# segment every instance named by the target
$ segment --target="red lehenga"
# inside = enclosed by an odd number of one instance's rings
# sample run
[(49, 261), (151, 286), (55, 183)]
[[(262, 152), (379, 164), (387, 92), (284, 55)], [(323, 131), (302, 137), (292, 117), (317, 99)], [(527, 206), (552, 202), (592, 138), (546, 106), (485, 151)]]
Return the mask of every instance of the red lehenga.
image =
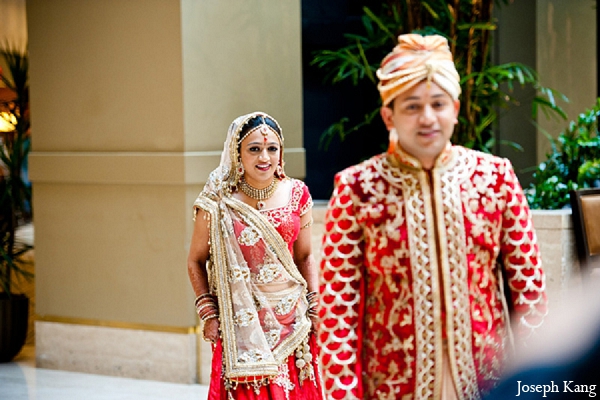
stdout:
[(510, 334), (497, 259), (499, 254), (504, 262), (516, 326), (516, 336), (528, 336), (541, 322), (546, 312), (544, 275), (530, 213), (521, 188), (508, 160), (449, 145), (430, 172), (423, 170), (415, 159), (406, 154), (377, 156), (339, 173), (326, 216), (321, 267), (319, 347), (320, 345), (324, 389), (328, 399), (441, 399), (447, 376), (461, 399), (479, 399), (498, 382), (506, 356)]
[[(208, 193), (201, 194), (194, 205), (209, 212), (211, 216), (211, 265), (208, 269), (213, 293), (219, 298), (221, 338), (213, 347), (212, 371), (208, 400), (254, 399), (297, 400), (322, 400), (323, 396), (315, 337), (310, 331), (310, 322), (306, 316), (306, 285), (293, 262), (293, 245), (300, 231), (300, 219), (312, 206), (312, 200), (307, 187), (302, 181), (292, 179), (290, 201), (283, 207), (258, 211), (232, 198), (217, 198)], [(229, 255), (222, 259), (226, 271), (219, 271), (219, 242), (223, 240), (222, 235), (234, 233), (239, 251), (238, 257)], [(252, 307), (236, 307), (236, 303), (245, 295), (252, 297)], [(252, 323), (256, 323), (258, 327), (253, 333), (244, 339), (241, 330)], [(245, 286), (234, 287), (220, 284), (223, 280), (239, 281)], [(231, 219), (231, 230), (220, 231), (222, 225)], [(225, 209), (231, 217), (221, 218)], [(215, 227), (213, 221), (220, 221), (219, 227)], [(250, 342), (260, 343), (255, 349)], [(265, 352), (264, 342), (268, 345)]]

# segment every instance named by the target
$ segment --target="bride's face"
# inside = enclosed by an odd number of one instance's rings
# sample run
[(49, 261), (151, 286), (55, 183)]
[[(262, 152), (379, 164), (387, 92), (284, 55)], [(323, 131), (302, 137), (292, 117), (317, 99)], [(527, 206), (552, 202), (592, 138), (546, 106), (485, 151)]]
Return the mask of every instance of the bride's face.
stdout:
[(250, 134), (241, 142), (240, 149), (240, 158), (245, 171), (244, 176), (245, 180), (251, 185), (257, 188), (262, 188), (268, 186), (274, 177), (275, 172), (279, 162), (281, 151), (281, 147), (278, 136), (270, 129), (261, 128), (256, 130)]

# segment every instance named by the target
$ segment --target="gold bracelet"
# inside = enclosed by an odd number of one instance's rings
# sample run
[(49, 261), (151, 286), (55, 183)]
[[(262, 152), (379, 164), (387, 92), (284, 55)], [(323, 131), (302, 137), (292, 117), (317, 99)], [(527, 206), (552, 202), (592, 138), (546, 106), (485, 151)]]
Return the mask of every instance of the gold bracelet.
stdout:
[(205, 322), (211, 319), (218, 318), (219, 316), (219, 314), (217, 313), (215, 313), (207, 315), (200, 319), (204, 322)]
[(304, 229), (310, 227), (313, 223), (313, 221), (312, 216), (310, 220), (310, 221), (303, 225), (300, 229)]

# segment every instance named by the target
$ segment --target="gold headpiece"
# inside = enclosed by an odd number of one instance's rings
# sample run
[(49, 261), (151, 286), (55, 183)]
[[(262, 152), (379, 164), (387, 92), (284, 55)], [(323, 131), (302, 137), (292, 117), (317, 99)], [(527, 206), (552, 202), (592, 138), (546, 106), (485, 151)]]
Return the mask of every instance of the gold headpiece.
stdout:
[[(265, 114), (259, 114), (262, 118), (262, 124), (258, 125), (241, 135), (241, 128), (251, 119), (250, 117), (240, 125), (240, 131), (238, 132), (239, 136), (237, 142), (239, 144), (249, 135), (254, 132), (258, 130), (265, 136), (267, 135), (269, 131), (274, 132), (283, 144), (283, 135), (266, 122), (267, 117), (276, 124), (280, 132), (282, 130), (281, 129), (276, 121), (272, 118)], [(255, 117), (258, 115), (255, 115), (251, 118)]]

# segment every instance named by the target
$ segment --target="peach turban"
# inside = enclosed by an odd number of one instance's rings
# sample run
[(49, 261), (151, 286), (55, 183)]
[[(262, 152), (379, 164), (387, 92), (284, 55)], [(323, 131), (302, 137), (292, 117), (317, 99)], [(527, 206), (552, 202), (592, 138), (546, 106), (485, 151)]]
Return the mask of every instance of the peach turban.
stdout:
[(394, 48), (383, 60), (380, 67), (376, 72), (380, 82), (378, 86), (384, 107), (388, 105), (394, 98), (425, 80), (435, 82), (453, 98), (457, 100), (460, 93), (460, 78), (454, 64), (452, 55), (446, 38), (438, 35), (424, 36), (417, 34), (406, 34), (398, 36), (398, 43)]

